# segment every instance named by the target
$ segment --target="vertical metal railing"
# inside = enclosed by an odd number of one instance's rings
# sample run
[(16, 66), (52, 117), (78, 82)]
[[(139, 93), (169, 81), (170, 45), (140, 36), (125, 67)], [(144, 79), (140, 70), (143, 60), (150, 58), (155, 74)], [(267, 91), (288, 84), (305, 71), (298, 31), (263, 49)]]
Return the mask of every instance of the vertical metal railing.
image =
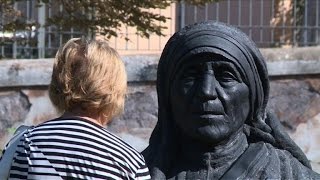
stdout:
[[(275, 4), (275, 0), (272, 0), (271, 5), (272, 9), (271, 7), (271, 17), (274, 17), (275, 15), (275, 9), (274, 11)], [(274, 30), (275, 28), (274, 27), (276, 26), (272, 25), (271, 30), (271, 44), (274, 44)]]
[[(161, 49), (161, 37), (158, 37), (158, 48)], [(162, 14), (162, 10), (160, 8), (159, 10), (159, 14)], [(148, 49), (152, 48), (151, 47), (149, 42), (148, 45)], [(161, 22), (159, 24), (161, 27)], [(150, 42), (150, 39), (147, 40)]]
[(207, 22), (208, 18), (208, 3), (206, 3), (205, 6), (205, 19)]
[[(296, 20), (297, 16), (297, 0), (294, 0), (293, 13), (293, 24), (294, 22), (293, 26), (296, 27), (297, 25), (297, 18)], [(294, 28), (293, 32), (292, 36), (293, 34), (292, 40), (293, 38), (293, 44), (296, 45), (297, 45), (297, 33), (299, 29), (300, 28)]]
[[(286, 17), (286, 15), (283, 10), (282, 16), (281, 19), (282, 17), (281, 22), (282, 22), (281, 25), (281, 30), (282, 36), (283, 38), (286, 34), (285, 33), (286, 27), (285, 29), (286, 24), (285, 26), (286, 21), (285, 23)], [(285, 4), (285, 0), (281, 0), (281, 5), (283, 8)], [(283, 44), (284, 43), (284, 39), (282, 38), (280, 38), (280, 44)]]
[(230, 0), (228, 0), (227, 3), (227, 22), (229, 25), (230, 21)]
[(315, 42), (317, 44), (319, 44), (319, 0), (317, 0), (316, 3), (316, 18), (315, 27), (316, 31), (315, 34), (316, 32), (315, 37), (316, 35)]
[[(62, 31), (63, 31), (61, 27), (59, 27), (59, 32), (60, 30), (59, 37), (59, 43), (60, 45), (63, 44), (63, 36)], [(63, 13), (63, 7), (61, 3), (59, 6), (59, 13)]]
[[(186, 22), (191, 23), (207, 20), (212, 20), (221, 21), (239, 27), (261, 47), (273, 47), (286, 45), (293, 46), (312, 46), (319, 45), (320, 41), (319, 36), (320, 26), (319, 28), (320, 5), (319, 0), (236, 0), (223, 0), (205, 5), (204, 15), (199, 12), (196, 8), (189, 8), (193, 5), (183, 4), (180, 14), (183, 18), (180, 18), (180, 28), (184, 27)], [(193, 14), (192, 19), (185, 19), (190, 16), (185, 16), (185, 14)], [(209, 13), (214, 15), (209, 16)], [(198, 17), (204, 17), (202, 19)], [(234, 9), (236, 5), (236, 10)]]
[(38, 14), (38, 21), (39, 25), (37, 39), (38, 59), (39, 58), (44, 58), (45, 56), (45, 26), (44, 28), (45, 24), (46, 12), (46, 8), (45, 4), (41, 2), (39, 7)]
[[(47, 39), (48, 44), (47, 42), (48, 45), (47, 46), (50, 51), (52, 48), (52, 28), (50, 25), (48, 28)], [(48, 16), (51, 17), (52, 17), (52, 8), (48, 8)], [(50, 3), (53, 1), (49, 0), (49, 4)]]
[(180, 17), (179, 15), (180, 19), (180, 24), (179, 22), (180, 26), (179, 27), (180, 29), (184, 27), (185, 25), (185, 2), (182, 0), (180, 3)]
[(264, 28), (263, 30), (264, 22), (264, 17), (263, 19), (264, 15), (263, 0), (261, 0), (260, 3), (260, 26), (259, 30), (260, 34), (259, 43), (263, 43), (263, 32)]
[(241, 12), (242, 9), (241, 8), (242, 6), (242, 0), (239, 0), (238, 3), (238, 25), (240, 28), (241, 24), (241, 19), (242, 15), (241, 17), (242, 13), (241, 14), (242, 10)]
[(197, 6), (194, 6), (193, 10), (194, 8), (194, 17), (193, 18), (194, 22), (197, 22), (197, 17), (198, 13), (197, 9), (198, 11)]
[[(1, 47), (1, 53), (0, 58), (4, 58), (5, 56), (5, 33), (3, 27), (1, 27), (2, 32), (1, 30), (0, 34), (1, 32), (0, 36), (1, 38), (1, 44), (0, 49)], [(0, 14), (1, 12), (1, 17), (0, 21), (1, 19), (1, 24), (4, 24), (4, 13), (3, 13), (4, 11), (2, 6), (0, 10), (1, 10)]]
[[(16, 36), (16, 32), (13, 32), (13, 41), (14, 39), (13, 46), (13, 51), (12, 49), (13, 58), (17, 58), (17, 43)], [(15, 11), (17, 8), (17, 4), (15, 1), (14, 6)]]
[(216, 20), (219, 21), (219, 2), (217, 2), (216, 5)]
[[(237, 26), (250, 36), (260, 47), (272, 47), (285, 45), (300, 46), (312, 46), (319, 45), (320, 41), (319, 37), (320, 29), (319, 25), (320, 17), (320, 0), (220, 0), (219, 2), (207, 3), (202, 7), (195, 7), (181, 1), (171, 8), (168, 16), (174, 15), (178, 12), (174, 22), (170, 21), (167, 26), (174, 26), (175, 23), (177, 28), (170, 28), (170, 31), (166, 32), (167, 38), (177, 30), (191, 23), (207, 20), (215, 20), (220, 21)], [(0, 42), (0, 57), (13, 58), (35, 58), (52, 57), (60, 45), (70, 38), (82, 36), (78, 29), (62, 29), (59, 27), (48, 26), (50, 27), (38, 26), (35, 32), (33, 27), (25, 32), (11, 32), (11, 36), (5, 38), (6, 32), (1, 31)], [(131, 29), (126, 28), (122, 32), (118, 32), (123, 37), (130, 37), (130, 41), (120, 44), (124, 39), (116, 38), (114, 43), (116, 48), (129, 51), (142, 49), (146, 51), (153, 51), (157, 48), (160, 52), (165, 43), (163, 39), (154, 36), (150, 39), (146, 40), (134, 34)], [(26, 1), (18, 1), (14, 7), (25, 13), (24, 19), (29, 22), (35, 21), (39, 24), (44, 24), (45, 16), (51, 17), (56, 13), (63, 13), (63, 6), (58, 4), (53, 7), (49, 6), (42, 8), (38, 7), (37, 0), (30, 0)], [(3, 13), (0, 18), (0, 22), (4, 22)], [(158, 13), (164, 13), (160, 9)], [(286, 10), (277, 9), (275, 8), (282, 8)], [(141, 44), (146, 42), (146, 46)]]
[(303, 37), (304, 41), (304, 44), (307, 44), (308, 35), (308, 31), (307, 27), (308, 23), (308, 0), (305, 0), (304, 16), (304, 27), (303, 31), (304, 29), (303, 33), (304, 39)]
[(249, 13), (249, 37), (252, 38), (252, 17), (253, 19), (252, 14), (252, 0), (250, 0)]

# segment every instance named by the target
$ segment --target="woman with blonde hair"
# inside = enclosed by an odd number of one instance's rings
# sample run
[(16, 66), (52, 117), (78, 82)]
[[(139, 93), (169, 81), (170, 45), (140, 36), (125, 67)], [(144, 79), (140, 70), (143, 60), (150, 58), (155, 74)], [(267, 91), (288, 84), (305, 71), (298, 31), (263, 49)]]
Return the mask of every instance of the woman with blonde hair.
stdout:
[(124, 65), (116, 51), (112, 48), (104, 40), (93, 40), (89, 41), (79, 38), (75, 38), (70, 40), (57, 51), (53, 68), (52, 79), (49, 88), (49, 95), (52, 102), (63, 115), (60, 117), (43, 123), (27, 130), (23, 135), (17, 147), (11, 166), (9, 175), (9, 179), (74, 179), (150, 179), (149, 173), (142, 156), (137, 151), (120, 139), (105, 129), (104, 126), (123, 110), (127, 84), (127, 79)]

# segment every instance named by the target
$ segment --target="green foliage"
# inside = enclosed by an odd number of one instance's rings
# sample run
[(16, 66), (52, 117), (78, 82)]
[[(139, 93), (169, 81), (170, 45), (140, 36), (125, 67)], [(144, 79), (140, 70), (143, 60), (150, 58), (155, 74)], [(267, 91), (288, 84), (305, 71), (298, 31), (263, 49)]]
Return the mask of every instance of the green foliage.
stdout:
[[(37, 0), (38, 5), (45, 4), (54, 8), (59, 8), (59, 5), (62, 5), (63, 9), (51, 17), (46, 19), (46, 26), (56, 25), (61, 30), (73, 28), (78, 30), (86, 34), (99, 34), (107, 36), (109, 38), (113, 36), (118, 37), (116, 30), (118, 30), (123, 26), (135, 27), (137, 31), (137, 34), (143, 37), (148, 37), (152, 34), (156, 34), (160, 36), (165, 35), (161, 32), (168, 27), (161, 26), (161, 22), (165, 22), (171, 17), (166, 17), (157, 13), (159, 11), (149, 11), (153, 9), (165, 9), (173, 3), (182, 1), (180, 0), (50, 0)], [(3, 32), (8, 31), (13, 32), (19, 30), (30, 30), (32, 26), (38, 25), (34, 22), (26, 22), (22, 13), (14, 8), (14, 3), (23, 0), (0, 0), (0, 16), (2, 19), (0, 22), (0, 31)], [(195, 5), (203, 5), (206, 3), (215, 2), (219, 0), (183, 0), (187, 3)]]
[(126, 1), (110, 0), (57, 0), (52, 2), (61, 4), (64, 6), (63, 11), (47, 19), (47, 25), (55, 25), (63, 29), (72, 27), (87, 33), (90, 31), (96, 33), (100, 33), (109, 37), (118, 35), (115, 30), (120, 28), (123, 24), (133, 27), (136, 27), (140, 35), (148, 37), (150, 33), (155, 33), (159, 35), (163, 35), (160, 30), (167, 27), (159, 26), (157, 22), (165, 22), (167, 18), (155, 13), (149, 12), (148, 9), (160, 8), (164, 8), (170, 5), (170, 3), (162, 0), (148, 0), (144, 1), (138, 0), (130, 0)]
[(0, 31), (3, 32), (9, 31), (10, 32), (20, 30), (30, 30), (32, 26), (36, 25), (36, 23), (34, 22), (26, 22), (24, 19), (24, 14), (21, 13), (21, 11), (15, 9), (14, 7), (14, 3), (22, 0), (15, 0), (17, 1), (11, 0), (0, 0), (0, 15), (1, 19), (0, 24)]
[(12, 128), (7, 128), (7, 131), (8, 133), (13, 135), (14, 133), (17, 129), (18, 128), (14, 128), (10, 127)]

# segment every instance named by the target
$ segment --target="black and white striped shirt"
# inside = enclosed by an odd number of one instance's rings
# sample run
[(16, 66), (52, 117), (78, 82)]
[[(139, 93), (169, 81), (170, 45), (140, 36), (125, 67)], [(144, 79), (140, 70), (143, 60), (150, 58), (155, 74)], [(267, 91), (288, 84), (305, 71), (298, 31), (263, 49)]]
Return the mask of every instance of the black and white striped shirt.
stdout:
[(51, 179), (150, 179), (149, 171), (141, 154), (134, 149), (119, 138), (109, 132), (104, 128), (97, 125), (87, 120), (79, 118), (65, 119), (60, 118), (48, 121), (29, 130), (25, 133), (18, 146), (14, 157), (10, 171), (10, 179), (42, 179), (46, 180)]

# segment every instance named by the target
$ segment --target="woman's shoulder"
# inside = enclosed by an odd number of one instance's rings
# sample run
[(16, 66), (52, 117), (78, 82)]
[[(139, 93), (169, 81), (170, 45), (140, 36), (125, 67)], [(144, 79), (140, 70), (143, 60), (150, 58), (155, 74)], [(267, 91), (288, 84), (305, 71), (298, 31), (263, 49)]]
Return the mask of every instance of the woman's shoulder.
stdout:
[(63, 163), (67, 161), (71, 163), (77, 162), (79, 164), (90, 162), (95, 164), (99, 164), (99, 168), (103, 171), (111, 167), (117, 172), (121, 174), (123, 173), (133, 177), (141, 171), (145, 166), (145, 162), (141, 154), (118, 137), (110, 132), (105, 128), (88, 121), (81, 119), (70, 119), (54, 119), (40, 124), (29, 130), (29, 132), (25, 134), (24, 147), (28, 146), (30, 153), (43, 154), (50, 162), (63, 161)]
[(50, 120), (40, 124), (34, 127), (31, 131), (33, 135), (46, 133), (44, 132), (51, 133), (49, 135), (59, 134), (67, 136), (71, 133), (75, 136), (74, 137), (93, 142), (98, 141), (104, 145), (109, 145), (112, 147), (118, 147), (127, 151), (131, 151), (139, 156), (141, 154), (130, 145), (124, 141), (119, 137), (105, 128), (83, 118), (75, 117), (73, 118), (59, 118)]
[(125, 159), (129, 157), (133, 158), (139, 162), (144, 162), (141, 154), (130, 145), (121, 139), (121, 138), (109, 131), (104, 127), (102, 127), (92, 122), (82, 118), (76, 117), (78, 118), (71, 118), (65, 119), (67, 118), (61, 119), (62, 118), (50, 120), (39, 125), (34, 128), (31, 133), (34, 136), (43, 134), (50, 137), (55, 136), (64, 136), (70, 140), (74, 139), (75, 140), (81, 140), (80, 142), (91, 144), (94, 144), (98, 149), (103, 148), (106, 152), (110, 151), (115, 153), (119, 156)]

